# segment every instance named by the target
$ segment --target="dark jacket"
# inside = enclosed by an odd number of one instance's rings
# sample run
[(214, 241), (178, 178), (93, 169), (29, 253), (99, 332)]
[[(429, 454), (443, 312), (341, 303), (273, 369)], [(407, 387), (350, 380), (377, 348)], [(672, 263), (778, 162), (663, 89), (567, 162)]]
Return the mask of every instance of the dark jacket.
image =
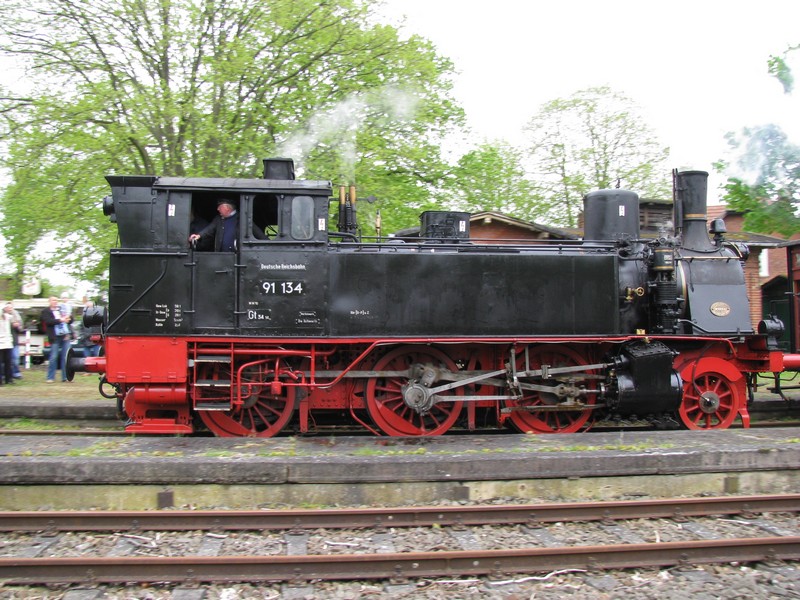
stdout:
[(52, 343), (56, 339), (55, 331), (56, 325), (62, 321), (55, 317), (52, 310), (49, 307), (42, 310), (41, 317), (41, 323), (44, 327), (48, 337), (48, 340)]
[[(208, 226), (199, 232), (200, 237), (197, 241), (197, 249), (202, 250), (229, 251), (235, 251), (238, 240), (238, 233), (239, 213), (238, 211), (223, 219), (221, 215), (217, 215)], [(253, 236), (257, 239), (268, 239), (263, 230), (254, 224), (253, 227)], [(228, 240), (227, 248), (223, 248), (223, 243), (226, 237)]]

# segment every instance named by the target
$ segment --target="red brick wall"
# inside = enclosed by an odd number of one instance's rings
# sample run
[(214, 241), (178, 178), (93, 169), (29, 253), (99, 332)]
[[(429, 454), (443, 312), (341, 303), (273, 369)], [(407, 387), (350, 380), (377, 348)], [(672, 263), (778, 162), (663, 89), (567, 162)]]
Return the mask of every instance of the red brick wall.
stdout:
[(747, 294), (750, 301), (750, 310), (751, 322), (755, 330), (757, 326), (758, 322), (762, 320), (762, 302), (761, 285), (762, 279), (759, 273), (760, 267), (759, 263), (760, 259), (761, 249), (751, 249), (751, 253), (744, 265), (745, 282), (747, 290)]
[(470, 225), (470, 235), (476, 243), (480, 243), (480, 240), (531, 240), (543, 239), (544, 234), (508, 224), (498, 220), (493, 219), (488, 224), (483, 221), (472, 221)]
[(522, 237), (522, 233), (518, 227), (511, 227), (493, 219), (488, 225), (481, 222), (472, 222), (470, 225), (470, 231), (471, 237), (490, 240), (515, 239)]
[[(769, 271), (768, 278), (772, 278), (779, 275), (788, 276), (789, 268), (786, 248), (768, 249), (768, 257)], [(796, 240), (800, 239), (800, 234), (796, 234), (787, 239), (792, 240)], [(771, 234), (776, 237), (784, 237), (778, 234)]]

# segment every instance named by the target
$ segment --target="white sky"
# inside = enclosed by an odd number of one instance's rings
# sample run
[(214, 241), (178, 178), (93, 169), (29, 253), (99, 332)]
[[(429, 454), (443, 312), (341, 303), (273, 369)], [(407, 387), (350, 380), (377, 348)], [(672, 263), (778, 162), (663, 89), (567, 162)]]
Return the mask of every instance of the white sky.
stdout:
[[(442, 54), (452, 59), (458, 71), (454, 91), (480, 141), (502, 139), (520, 145), (523, 139), (522, 127), (544, 103), (589, 87), (606, 85), (634, 100), (643, 110), (661, 144), (671, 147), (670, 167), (688, 167), (711, 171), (713, 162), (723, 157), (726, 151), (725, 132), (776, 122), (800, 144), (800, 67), (795, 70), (799, 90), (787, 97), (778, 81), (767, 74), (767, 59), (774, 54), (781, 55), (788, 46), (800, 44), (800, 0), (672, 0), (668, 2), (641, 0), (555, 0), (546, 3), (532, 0), (386, 0), (385, 13), (396, 25), (405, 14), (405, 29), (431, 40)], [(710, 181), (710, 201), (714, 202), (714, 189), (721, 181)]]

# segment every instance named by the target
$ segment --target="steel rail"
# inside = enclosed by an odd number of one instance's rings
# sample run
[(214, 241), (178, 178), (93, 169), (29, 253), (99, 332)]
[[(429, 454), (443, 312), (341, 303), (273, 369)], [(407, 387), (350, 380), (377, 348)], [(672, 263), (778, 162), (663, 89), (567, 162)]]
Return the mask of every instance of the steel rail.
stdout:
[(711, 515), (724, 515), (772, 512), (800, 512), (800, 494), (741, 496), (544, 504), (425, 507), (391, 507), (354, 509), (226, 511), (218, 510), (96, 511), (0, 511), (0, 531), (143, 531), (308, 529), (325, 528), (336, 529), (393, 527), (485, 525), (522, 523), (532, 525), (563, 521), (592, 521), (646, 518), (678, 518)]
[(227, 582), (386, 579), (452, 576), (473, 576), (541, 572), (562, 569), (617, 569), (703, 563), (751, 562), (770, 560), (795, 560), (800, 558), (800, 536), (592, 546), (478, 551), (455, 551), (378, 554), (194, 557), (85, 557), (25, 559), (0, 558), (0, 579), (7, 585), (24, 585), (66, 583)]

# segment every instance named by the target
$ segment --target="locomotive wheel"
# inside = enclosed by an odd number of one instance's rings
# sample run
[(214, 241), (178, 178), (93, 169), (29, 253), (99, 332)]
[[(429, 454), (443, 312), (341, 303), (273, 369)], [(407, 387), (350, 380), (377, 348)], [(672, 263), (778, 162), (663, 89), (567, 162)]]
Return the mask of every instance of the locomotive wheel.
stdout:
[[(203, 422), (214, 435), (220, 437), (271, 437), (279, 433), (292, 416), (295, 406), (296, 388), (292, 386), (283, 386), (280, 394), (276, 395), (271, 393), (268, 384), (246, 399), (242, 406), (234, 409), (225, 411), (213, 410), (199, 410), (198, 413)], [(230, 375), (214, 372), (213, 379), (229, 379)]]
[[(511, 410), (510, 419), (515, 428), (524, 433), (575, 433), (588, 422), (592, 411), (553, 410), (549, 407), (556, 405), (560, 401), (554, 395), (544, 392), (524, 390), (521, 400), (506, 401), (506, 407), (541, 407), (546, 410), (533, 410), (529, 408), (522, 410)], [(530, 369), (537, 370), (543, 365), (553, 367), (565, 367), (589, 364), (581, 354), (569, 347), (557, 345), (540, 345), (530, 347), (528, 352)], [(521, 370), (525, 369), (525, 358), (523, 353), (517, 360), (517, 368)], [(594, 404), (596, 400), (594, 393), (585, 398), (585, 404)], [(591, 379), (586, 388), (593, 388), (597, 385)], [(546, 379), (545, 384), (555, 385), (559, 382)]]
[(681, 371), (681, 376), (684, 381), (683, 397), (679, 410), (679, 415), (682, 423), (686, 428), (694, 430), (726, 429), (733, 423), (741, 409), (746, 397), (745, 380), (740, 372), (731, 373), (731, 368), (723, 359), (702, 359), (699, 363), (691, 363)]
[[(409, 406), (406, 402), (410, 382), (409, 377), (396, 375), (369, 379), (366, 388), (366, 401), (369, 414), (381, 431), (390, 436), (431, 436), (440, 435), (448, 431), (457, 420), (462, 408), (463, 403), (459, 401), (433, 404), (428, 412), (421, 413)], [(380, 359), (374, 367), (375, 371), (408, 371), (415, 365), (430, 365), (456, 371), (458, 366), (441, 351), (433, 348), (401, 347), (390, 352)], [(463, 395), (462, 387), (444, 393), (453, 396)]]

